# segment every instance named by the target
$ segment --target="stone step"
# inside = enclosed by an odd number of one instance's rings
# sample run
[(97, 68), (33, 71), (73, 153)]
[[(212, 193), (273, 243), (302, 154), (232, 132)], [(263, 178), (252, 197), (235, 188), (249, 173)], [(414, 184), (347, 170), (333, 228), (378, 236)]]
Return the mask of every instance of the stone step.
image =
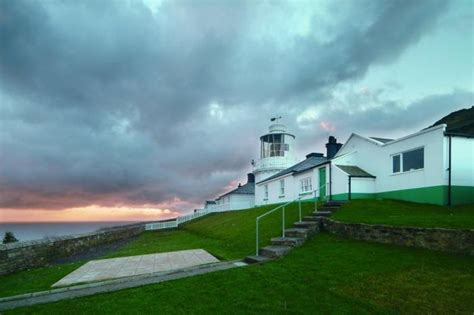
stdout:
[(283, 256), (288, 253), (291, 249), (293, 247), (287, 246), (283, 246), (271, 245), (260, 249), (259, 254), (266, 257), (271, 258), (277, 258)]
[(332, 212), (330, 211), (315, 211), (317, 212), (313, 212), (312, 215), (318, 217), (318, 216), (321, 217), (321, 216), (328, 217), (332, 215)]
[(345, 201), (329, 201), (325, 203), (324, 202), (324, 206), (341, 206), (345, 204), (347, 202)]
[(264, 256), (258, 256), (252, 255), (254, 256), (247, 256), (244, 260), (245, 262), (251, 264), (258, 263), (262, 263), (272, 260), (268, 257)]
[(307, 215), (309, 216), (304, 216), (303, 219), (303, 221), (317, 221), (315, 222), (319, 221), (319, 218), (321, 217), (314, 215)]
[(309, 229), (301, 228), (291, 228), (285, 230), (285, 236), (288, 237), (294, 237), (306, 239), (308, 237)]
[(295, 228), (300, 228), (313, 229), (318, 227), (319, 225), (320, 224), (316, 221), (304, 221), (300, 222), (295, 222), (294, 225)]
[(330, 211), (334, 212), (338, 210), (339, 210), (340, 207), (338, 206), (322, 206), (324, 207), (319, 207), (317, 211)]
[(285, 246), (291, 246), (293, 247), (301, 245), (304, 241), (304, 239), (303, 238), (293, 237), (274, 237), (276, 238), (272, 238), (271, 241), (272, 245)]

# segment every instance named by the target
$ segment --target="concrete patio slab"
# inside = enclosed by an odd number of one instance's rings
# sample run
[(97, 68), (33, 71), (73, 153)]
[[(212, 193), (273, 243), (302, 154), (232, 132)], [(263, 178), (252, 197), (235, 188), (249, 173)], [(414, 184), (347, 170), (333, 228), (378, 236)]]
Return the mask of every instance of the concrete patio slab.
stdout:
[(55, 287), (73, 285), (79, 283), (101, 281), (106, 280), (152, 273), (169, 271), (211, 263), (219, 262), (219, 260), (203, 249), (196, 249), (192, 250), (187, 250), (154, 254), (134, 256), (106, 259), (91, 261), (82, 266), (57, 282), (52, 286)]

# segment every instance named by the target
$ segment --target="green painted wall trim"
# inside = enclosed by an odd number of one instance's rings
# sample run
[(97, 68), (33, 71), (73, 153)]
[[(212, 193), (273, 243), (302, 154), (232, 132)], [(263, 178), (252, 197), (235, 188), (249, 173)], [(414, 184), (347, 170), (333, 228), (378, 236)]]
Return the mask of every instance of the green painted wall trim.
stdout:
[[(443, 185), (441, 186), (436, 186), (419, 188), (393, 191), (374, 193), (375, 194), (361, 193), (351, 193), (351, 199), (393, 199), (413, 202), (434, 204), (441, 205), (446, 205), (448, 201), (448, 185)], [(452, 186), (452, 205), (474, 204), (474, 186)], [(348, 193), (343, 193), (341, 194), (332, 195), (332, 200), (339, 201), (344, 200), (348, 200)]]

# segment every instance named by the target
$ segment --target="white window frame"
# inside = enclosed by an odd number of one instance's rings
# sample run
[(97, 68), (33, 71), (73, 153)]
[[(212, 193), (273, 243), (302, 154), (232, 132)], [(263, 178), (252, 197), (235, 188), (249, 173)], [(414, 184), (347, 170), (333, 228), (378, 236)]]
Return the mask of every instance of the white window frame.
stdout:
[[(425, 150), (425, 146), (420, 146), (422, 147), (418, 147), (400, 152), (391, 155), (391, 174), (394, 175), (407, 173), (424, 170), (425, 162), (424, 156)], [(415, 151), (420, 149), (423, 149), (423, 168), (421, 168), (405, 171), (403, 169), (403, 155), (410, 152)], [(399, 156), (400, 158), (399, 171), (397, 172), (393, 172), (393, 161), (395, 156)]]
[(268, 200), (268, 184), (265, 184), (264, 187), (264, 200)]
[(306, 177), (300, 180), (300, 184), (301, 193), (307, 193), (312, 192), (312, 177)]
[(280, 181), (280, 196), (284, 196), (285, 194), (285, 181), (286, 180), (282, 179)]

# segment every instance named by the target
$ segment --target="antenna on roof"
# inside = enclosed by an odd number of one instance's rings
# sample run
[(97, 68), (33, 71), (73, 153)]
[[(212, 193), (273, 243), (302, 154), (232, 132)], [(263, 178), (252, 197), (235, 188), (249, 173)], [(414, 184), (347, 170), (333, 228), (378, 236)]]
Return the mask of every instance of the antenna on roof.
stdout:
[(282, 119), (282, 117), (280, 116), (276, 117), (272, 117), (270, 120), (273, 122), (274, 121), (278, 122), (279, 119)]

